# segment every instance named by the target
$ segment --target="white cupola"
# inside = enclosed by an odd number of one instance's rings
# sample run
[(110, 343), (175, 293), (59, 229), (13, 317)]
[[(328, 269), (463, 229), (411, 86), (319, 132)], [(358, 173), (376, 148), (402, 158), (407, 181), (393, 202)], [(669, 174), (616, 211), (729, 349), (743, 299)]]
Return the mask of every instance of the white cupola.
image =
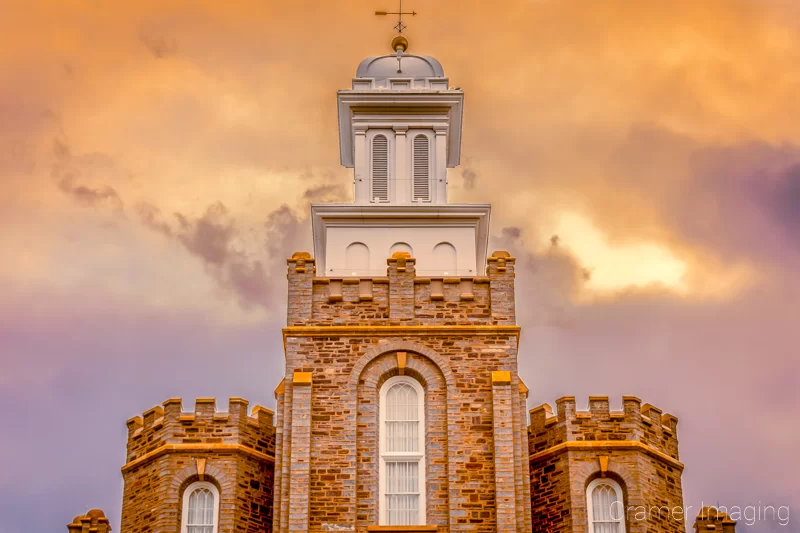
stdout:
[(474, 276), (483, 273), (488, 235), (489, 205), (447, 204), (447, 169), (459, 165), (464, 92), (450, 86), (441, 64), (432, 57), (407, 54), (408, 42), (402, 35), (392, 41), (393, 54), (364, 59), (359, 65), (351, 89), (338, 91), (340, 156), (342, 165), (354, 169), (354, 204), (314, 204), (312, 208), (316, 258), (325, 276), (384, 276), (387, 258), (395, 251), (407, 251), (415, 258), (419, 275)]
[(361, 62), (352, 83), (352, 89), (338, 91), (340, 149), (342, 165), (354, 169), (356, 204), (381, 203), (446, 203), (447, 169), (459, 165), (460, 154), (463, 90), (450, 88), (441, 64), (432, 57), (405, 54), (408, 44), (404, 37), (397, 37), (393, 43), (396, 54), (368, 58)]

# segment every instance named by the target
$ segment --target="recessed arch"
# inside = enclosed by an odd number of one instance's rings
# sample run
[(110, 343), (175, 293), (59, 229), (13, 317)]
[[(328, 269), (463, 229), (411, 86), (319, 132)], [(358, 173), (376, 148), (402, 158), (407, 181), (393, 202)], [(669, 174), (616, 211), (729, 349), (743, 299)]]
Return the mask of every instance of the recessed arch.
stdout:
[(457, 275), (457, 250), (450, 242), (441, 242), (433, 248), (432, 260), (433, 262), (432, 269), (441, 272), (445, 275)]
[(411, 257), (414, 257), (413, 250), (409, 244), (405, 242), (395, 242), (390, 248), (389, 252), (388, 257), (392, 257), (395, 252), (408, 252)]
[(346, 258), (345, 263), (348, 274), (363, 274), (368, 273), (370, 261), (370, 251), (368, 246), (361, 242), (354, 242), (347, 246), (346, 253), (345, 252)]

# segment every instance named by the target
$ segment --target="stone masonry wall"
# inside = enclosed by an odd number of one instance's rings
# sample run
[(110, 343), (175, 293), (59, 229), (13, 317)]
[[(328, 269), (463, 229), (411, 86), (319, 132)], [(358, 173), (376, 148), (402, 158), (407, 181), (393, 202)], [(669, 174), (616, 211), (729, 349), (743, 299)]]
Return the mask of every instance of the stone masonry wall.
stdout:
[(188, 413), (182, 412), (180, 398), (173, 398), (128, 421), (127, 463), (123, 468), (124, 490), (121, 532), (126, 533), (177, 533), (180, 529), (183, 491), (194, 481), (207, 481), (216, 485), (220, 494), (219, 519), (219, 533), (262, 533), (272, 531), (273, 471), (275, 436), (272, 411), (255, 406), (248, 417), (248, 401), (231, 397), (228, 412), (217, 412), (213, 398), (197, 399), (195, 411)]
[(585, 489), (591, 480), (604, 475), (617, 480), (623, 490), (626, 510), (626, 530), (630, 533), (681, 533), (685, 531), (685, 517), (674, 509), (682, 506), (681, 472), (684, 466), (678, 461), (677, 418), (647, 404), (643, 405), (637, 397), (624, 396), (622, 412), (610, 412), (608, 397), (590, 397), (588, 412), (576, 412), (574, 396), (557, 399), (558, 413), (555, 417), (547, 404), (531, 410), (529, 433), (529, 446), (531, 454), (531, 507), (534, 531), (584, 533), (589, 532)]
[[(519, 329), (516, 325), (513, 298), (514, 258), (497, 251), (489, 261), (486, 278), (416, 278), (413, 259), (400, 253), (388, 260), (387, 277), (352, 280), (313, 277), (314, 260), (307, 254), (296, 254), (288, 262), (289, 298), (288, 326), (284, 331), (286, 358), (285, 380), (278, 390), (278, 441), (276, 493), (276, 531), (364, 531), (378, 523), (379, 506), (377, 397), (381, 383), (402, 371), (420, 381), (426, 392), (426, 523), (439, 526), (439, 531), (497, 532), (496, 488), (502, 482), (504, 523), (520, 531), (530, 530), (530, 498), (524, 401), (517, 372), (517, 346)], [(493, 383), (492, 371), (504, 372), (509, 377), (502, 384)], [(504, 465), (499, 478), (494, 465)], [(493, 402), (499, 402), (499, 416)]]

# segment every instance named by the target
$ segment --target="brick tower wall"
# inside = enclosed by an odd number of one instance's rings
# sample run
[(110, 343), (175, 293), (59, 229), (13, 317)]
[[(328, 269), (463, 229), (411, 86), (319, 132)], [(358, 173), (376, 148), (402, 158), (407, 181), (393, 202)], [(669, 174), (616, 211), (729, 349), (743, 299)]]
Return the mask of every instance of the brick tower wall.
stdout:
[(557, 399), (557, 416), (553, 416), (552, 409), (546, 404), (531, 410), (528, 434), (531, 457), (531, 508), (535, 531), (583, 533), (588, 531), (586, 488), (591, 479), (605, 475), (618, 481), (623, 488), (626, 510), (626, 531), (633, 533), (655, 532), (680, 533), (685, 532), (685, 517), (675, 509), (683, 506), (681, 483), (682, 464), (678, 461), (677, 418), (631, 396), (623, 396), (623, 411), (610, 412), (608, 397), (592, 396), (589, 400), (589, 411), (577, 412), (574, 396)]
[(315, 278), (313, 257), (297, 253), (288, 262), (289, 297), (288, 326), (284, 330), (286, 357), (286, 379), (276, 391), (278, 410), (275, 513), (278, 532), (364, 531), (378, 524), (378, 390), (385, 379), (402, 374), (415, 377), (424, 386), (426, 399), (426, 519), (440, 531), (530, 531), (529, 490), (524, 394), (517, 373), (517, 347), (519, 331), (514, 315), (514, 259), (504, 252), (496, 252), (489, 260), (486, 277), (467, 278), (417, 278), (413, 259), (401, 253), (389, 259), (386, 278), (351, 279)]
[(274, 470), (275, 432), (272, 411), (256, 405), (248, 416), (248, 402), (240, 398), (230, 398), (228, 412), (217, 412), (214, 398), (198, 398), (193, 412), (182, 412), (181, 398), (173, 398), (128, 421), (127, 461), (123, 468), (124, 490), (121, 532), (128, 533), (155, 531), (168, 533), (180, 531), (183, 491), (193, 481), (208, 481), (216, 484), (220, 494), (219, 532), (271, 532)]

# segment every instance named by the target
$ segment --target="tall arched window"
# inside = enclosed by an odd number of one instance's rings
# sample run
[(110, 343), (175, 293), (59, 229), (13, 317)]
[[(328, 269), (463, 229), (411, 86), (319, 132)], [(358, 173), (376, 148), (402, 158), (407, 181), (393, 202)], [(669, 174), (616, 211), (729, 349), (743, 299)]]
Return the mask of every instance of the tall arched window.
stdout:
[(380, 400), (380, 505), (380, 525), (425, 525), (425, 453), (424, 392), (418, 381), (406, 376), (398, 376), (388, 379), (381, 389)]
[(419, 134), (414, 137), (413, 144), (412, 166), (413, 170), (412, 193), (412, 199), (416, 202), (427, 202), (431, 200), (430, 189), (430, 160), (429, 153), (430, 139), (425, 135)]
[(590, 483), (587, 489), (587, 501), (589, 528), (589, 533), (625, 533), (625, 513), (622, 490), (618, 483), (608, 478), (598, 478)]
[(389, 202), (389, 145), (387, 137), (383, 133), (373, 137), (372, 141), (371, 158), (371, 195), (370, 197), (372, 202)]
[(184, 491), (183, 500), (182, 527), (182, 533), (217, 533), (219, 502), (219, 494), (217, 489), (213, 484), (206, 482), (194, 482)]

